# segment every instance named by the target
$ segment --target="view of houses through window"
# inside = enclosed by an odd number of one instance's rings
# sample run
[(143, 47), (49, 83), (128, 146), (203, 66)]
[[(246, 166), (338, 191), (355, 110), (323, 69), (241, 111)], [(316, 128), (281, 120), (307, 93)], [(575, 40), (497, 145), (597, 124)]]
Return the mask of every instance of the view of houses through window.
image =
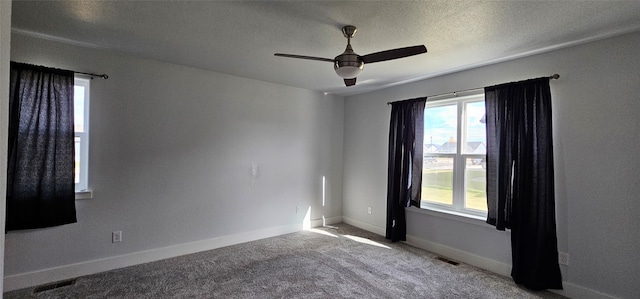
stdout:
[(423, 170), (421, 207), (449, 210), (483, 217), (487, 212), (486, 195), (486, 138), (484, 94), (470, 96), (444, 100), (427, 102), (424, 115)]

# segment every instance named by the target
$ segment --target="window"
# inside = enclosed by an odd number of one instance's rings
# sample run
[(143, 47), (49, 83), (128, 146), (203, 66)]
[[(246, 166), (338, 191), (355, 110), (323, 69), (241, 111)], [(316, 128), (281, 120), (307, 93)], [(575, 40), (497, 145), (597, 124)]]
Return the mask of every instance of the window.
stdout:
[(485, 216), (487, 211), (486, 190), (486, 139), (484, 94), (474, 95), (436, 101), (427, 101), (425, 108), (424, 119), (423, 170), (421, 208), (452, 211), (466, 215)]
[(88, 152), (89, 130), (89, 92), (90, 80), (88, 79), (76, 77), (74, 84), (74, 123), (75, 157), (74, 172), (75, 188), (76, 192), (87, 190), (88, 180)]

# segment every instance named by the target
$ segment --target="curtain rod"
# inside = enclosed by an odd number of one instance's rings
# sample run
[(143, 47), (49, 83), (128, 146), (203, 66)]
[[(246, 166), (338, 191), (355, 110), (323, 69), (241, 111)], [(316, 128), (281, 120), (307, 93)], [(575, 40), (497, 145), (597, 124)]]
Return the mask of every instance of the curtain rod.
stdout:
[(106, 80), (107, 79), (110, 77), (106, 74), (99, 74), (89, 73), (73, 71), (75, 73), (87, 75), (91, 77), (92, 80), (94, 76), (95, 77), (99, 77)]
[[(95, 77), (98, 77), (106, 80), (107, 79), (110, 77), (106, 74), (97, 74), (93, 73), (81, 72), (70, 70), (61, 69), (57, 68), (53, 68), (39, 65), (30, 64), (26, 63), (21, 63), (26, 65), (30, 65), (38, 67), (42, 67), (52, 69), (56, 69), (66, 71), (70, 71), (79, 74), (87, 75), (91, 77), (92, 80), (94, 76)], [(13, 61), (12, 62), (16, 63), (20, 63), (22, 62), (17, 62)]]
[[(427, 96), (427, 98), (429, 98), (441, 96), (451, 94), (456, 95), (457, 93), (461, 93), (479, 90), (481, 90), (484, 88), (482, 87), (480, 88), (475, 88), (458, 91), (450, 92), (439, 94)], [(560, 75), (558, 74), (554, 74), (548, 77), (550, 79), (559, 79)], [(405, 101), (403, 100), (399, 100), (401, 101), (387, 102), (387, 105), (390, 105), (395, 102)]]

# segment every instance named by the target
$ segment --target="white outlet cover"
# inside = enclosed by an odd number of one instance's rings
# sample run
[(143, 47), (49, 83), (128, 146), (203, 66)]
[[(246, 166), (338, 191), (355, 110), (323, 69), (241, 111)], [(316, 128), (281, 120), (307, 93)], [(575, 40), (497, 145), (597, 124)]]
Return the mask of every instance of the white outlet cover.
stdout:
[(114, 243), (121, 242), (122, 240), (122, 232), (120, 231), (116, 231), (112, 233), (112, 242)]

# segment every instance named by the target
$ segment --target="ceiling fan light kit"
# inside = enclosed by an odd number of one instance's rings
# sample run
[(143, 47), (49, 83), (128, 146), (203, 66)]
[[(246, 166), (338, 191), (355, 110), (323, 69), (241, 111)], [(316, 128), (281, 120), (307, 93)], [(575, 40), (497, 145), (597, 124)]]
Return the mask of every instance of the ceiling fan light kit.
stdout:
[(426, 53), (427, 49), (424, 45), (393, 49), (374, 53), (362, 56), (355, 53), (351, 46), (350, 41), (355, 35), (357, 28), (351, 25), (347, 25), (342, 28), (342, 33), (347, 39), (347, 45), (345, 51), (341, 54), (332, 59), (308, 56), (278, 53), (273, 54), (276, 56), (321, 61), (333, 62), (335, 73), (343, 79), (346, 86), (350, 86), (355, 85), (357, 76), (362, 72), (365, 63), (372, 63), (396, 59)]
[(352, 66), (346, 65), (338, 66), (340, 65), (336, 62), (334, 68), (338, 76), (339, 76), (345, 79), (349, 79), (356, 78), (360, 73), (363, 69), (364, 65), (362, 62), (359, 66)]

